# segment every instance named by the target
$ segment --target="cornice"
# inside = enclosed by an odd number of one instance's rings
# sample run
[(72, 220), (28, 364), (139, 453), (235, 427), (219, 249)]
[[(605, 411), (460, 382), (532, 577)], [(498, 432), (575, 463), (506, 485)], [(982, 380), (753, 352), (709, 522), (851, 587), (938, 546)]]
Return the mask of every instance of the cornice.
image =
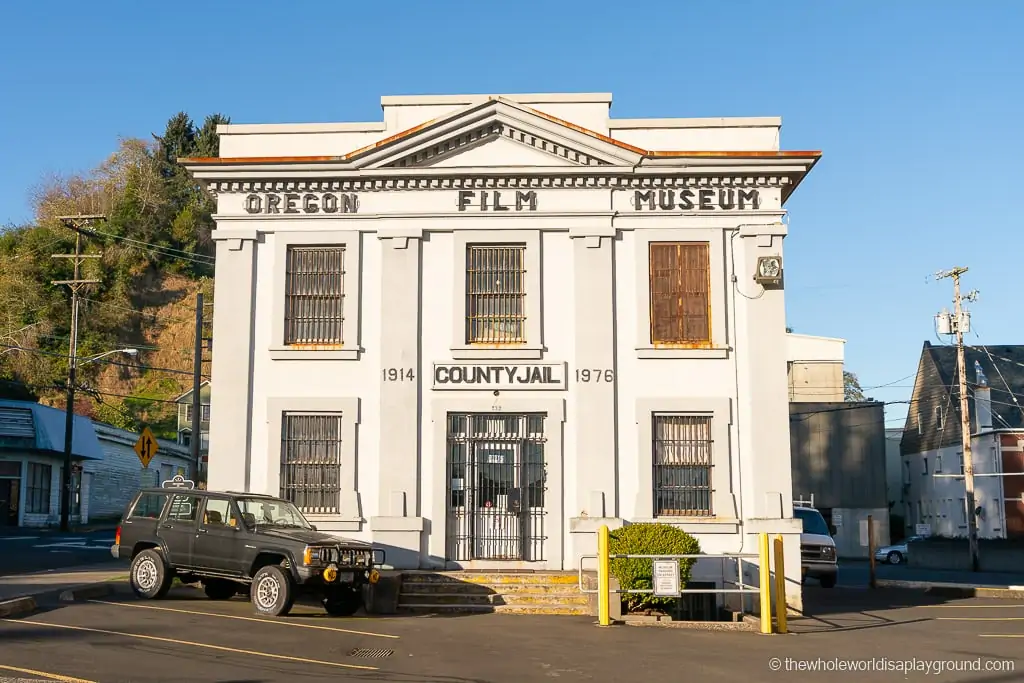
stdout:
[(649, 189), (742, 187), (747, 188), (787, 188), (793, 184), (793, 178), (787, 175), (697, 175), (689, 176), (667, 175), (647, 175), (639, 176), (623, 174), (619, 175), (586, 175), (582, 176), (548, 175), (434, 177), (392, 176), (344, 178), (318, 178), (222, 180), (207, 180), (207, 188), (213, 195), (264, 192), (362, 192), (417, 191), (459, 189), (596, 189), (644, 190)]

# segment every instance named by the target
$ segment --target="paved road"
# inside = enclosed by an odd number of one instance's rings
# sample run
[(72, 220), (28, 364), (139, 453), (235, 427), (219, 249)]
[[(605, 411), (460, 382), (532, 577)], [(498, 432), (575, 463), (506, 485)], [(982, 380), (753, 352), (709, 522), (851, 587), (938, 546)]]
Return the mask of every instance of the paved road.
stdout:
[[(45, 678), (81, 683), (180, 681), (219, 683), (337, 680), (421, 683), (519, 683), (525, 681), (577, 681), (614, 682), (698, 680), (707, 683), (730, 681), (849, 680), (934, 680), (935, 660), (953, 661), (956, 666), (979, 669), (944, 673), (940, 680), (1001, 683), (1021, 680), (1024, 658), (1020, 645), (1024, 630), (1024, 620), (1024, 606), (975, 599), (942, 604), (919, 593), (809, 588), (811, 617), (791, 620), (796, 635), (765, 637), (757, 634), (625, 626), (600, 629), (591, 618), (492, 615), (331, 619), (314, 607), (300, 607), (285, 619), (257, 618), (246, 601), (213, 602), (191, 588), (177, 588), (166, 601), (139, 602), (122, 587), (119, 593), (101, 601), (56, 605), (41, 613), (0, 623), (0, 676)], [(857, 667), (889, 667), (888, 671), (827, 672), (840, 660)], [(358, 657), (357, 649), (375, 650), (380, 657)], [(906, 666), (917, 668), (907, 676), (891, 669)]]
[(114, 540), (114, 531), (95, 531), (80, 533), (63, 533), (25, 529), (0, 535), (0, 576), (59, 568), (73, 567), (107, 562), (116, 563), (108, 551)]
[[(966, 583), (997, 586), (1024, 585), (1024, 567), (1020, 573), (1011, 574), (1007, 573), (983, 572), (973, 573), (968, 571), (946, 570), (936, 570), (916, 568), (905, 565), (892, 565), (876, 563), (876, 576), (880, 579)], [(867, 586), (869, 578), (869, 565), (868, 561), (841, 560), (838, 581), (839, 586)]]

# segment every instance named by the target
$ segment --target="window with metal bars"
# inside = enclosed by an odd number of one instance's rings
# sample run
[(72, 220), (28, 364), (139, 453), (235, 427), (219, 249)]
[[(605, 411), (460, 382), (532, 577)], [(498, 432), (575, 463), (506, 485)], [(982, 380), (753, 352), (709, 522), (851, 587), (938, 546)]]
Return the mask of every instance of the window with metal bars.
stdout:
[(466, 269), (467, 274), (466, 343), (491, 344), (526, 343), (525, 289), (525, 258), (526, 246), (521, 244), (468, 245)]
[(684, 346), (708, 346), (711, 342), (710, 280), (710, 248), (708, 243), (680, 243), (650, 242), (650, 247), (651, 343)]
[(653, 481), (654, 517), (687, 516), (708, 516), (713, 515), (711, 479), (712, 455), (711, 416), (703, 416), (672, 414), (655, 414), (653, 418)]
[(342, 414), (284, 413), (282, 427), (280, 497), (296, 505), (301, 512), (319, 514), (335, 514), (339, 513), (342, 446)]
[(343, 344), (345, 257), (345, 246), (291, 246), (287, 249), (284, 336), (284, 345), (326, 345), (337, 346)]

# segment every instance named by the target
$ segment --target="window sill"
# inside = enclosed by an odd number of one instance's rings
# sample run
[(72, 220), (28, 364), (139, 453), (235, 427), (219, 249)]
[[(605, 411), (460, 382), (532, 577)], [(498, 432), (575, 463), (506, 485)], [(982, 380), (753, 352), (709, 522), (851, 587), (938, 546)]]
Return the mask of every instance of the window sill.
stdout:
[(540, 360), (543, 355), (543, 346), (526, 344), (520, 345), (481, 345), (464, 345), (454, 346), (450, 348), (453, 360)]
[(351, 349), (329, 349), (319, 350), (295, 348), (284, 346), (269, 347), (269, 355), (272, 360), (355, 360), (359, 360), (360, 352), (359, 348)]
[(641, 359), (723, 359), (728, 357), (730, 351), (729, 347), (696, 348), (688, 348), (648, 345), (636, 347), (637, 357)]

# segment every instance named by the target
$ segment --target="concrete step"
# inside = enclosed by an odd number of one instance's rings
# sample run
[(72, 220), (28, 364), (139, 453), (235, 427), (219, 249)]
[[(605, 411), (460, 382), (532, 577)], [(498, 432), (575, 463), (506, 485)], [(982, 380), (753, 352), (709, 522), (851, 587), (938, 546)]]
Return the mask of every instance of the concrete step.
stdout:
[(519, 605), (474, 605), (456, 604), (448, 605), (426, 604), (407, 604), (398, 606), (399, 611), (405, 613), (434, 613), (439, 614), (452, 613), (492, 613), (559, 616), (585, 616), (589, 614), (586, 607), (551, 604)]
[(402, 592), (399, 597), (399, 605), (429, 605), (438, 606), (461, 605), (500, 605), (543, 606), (550, 605), (587, 608), (588, 603), (587, 596), (582, 594), (553, 594), (516, 592), (503, 594), (430, 593), (424, 594)]
[(484, 572), (404, 572), (402, 576), (403, 583), (456, 583), (491, 584), (578, 584), (578, 577), (576, 573), (568, 572), (524, 572), (520, 573)]
[(526, 593), (579, 594), (578, 586), (574, 584), (562, 583), (547, 584), (537, 583), (517, 583), (499, 582), (488, 584), (472, 582), (445, 581), (439, 582), (411, 582), (403, 581), (402, 588), (402, 593), (428, 594), (437, 593), (476, 595), (483, 595), (495, 593), (513, 593), (522, 592)]

